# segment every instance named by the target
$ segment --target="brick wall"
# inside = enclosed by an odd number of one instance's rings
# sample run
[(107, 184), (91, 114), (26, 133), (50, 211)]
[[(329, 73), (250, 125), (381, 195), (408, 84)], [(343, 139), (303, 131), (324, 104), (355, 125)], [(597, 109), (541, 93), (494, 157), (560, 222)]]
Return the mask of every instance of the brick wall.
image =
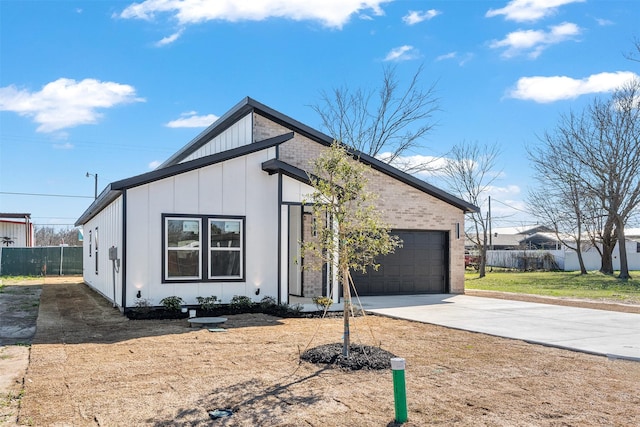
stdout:
[[(449, 242), (450, 264), (449, 272), (450, 282), (450, 289), (452, 293), (464, 293), (464, 237), (457, 238), (455, 225), (459, 223), (459, 229), (464, 230), (464, 215), (462, 210), (383, 173), (369, 168), (369, 174), (368, 190), (380, 196), (376, 202), (382, 214), (383, 219), (393, 228), (407, 230), (433, 230), (449, 232)], [(284, 143), (280, 147), (280, 159), (302, 169), (309, 170), (312, 160), (328, 148), (297, 133), (293, 139)]]
[(291, 130), (268, 119), (254, 112), (253, 123), (253, 142), (257, 142), (260, 141), (287, 133), (291, 132)]

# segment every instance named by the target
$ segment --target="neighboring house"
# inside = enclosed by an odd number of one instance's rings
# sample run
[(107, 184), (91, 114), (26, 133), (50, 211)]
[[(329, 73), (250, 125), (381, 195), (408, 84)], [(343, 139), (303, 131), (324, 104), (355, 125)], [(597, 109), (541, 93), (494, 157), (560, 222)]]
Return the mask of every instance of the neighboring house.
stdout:
[(31, 214), (27, 213), (0, 213), (0, 245), (3, 247), (30, 247), (34, 246), (34, 227), (31, 221)]
[[(576, 251), (565, 246), (558, 240), (555, 233), (547, 231), (543, 228), (521, 230), (516, 234), (508, 234), (518, 240), (518, 246), (506, 250), (497, 248), (487, 253), (488, 266), (514, 268), (533, 268), (558, 269), (566, 271), (579, 271), (580, 268)], [(625, 230), (627, 259), (629, 270), (640, 270), (640, 229), (630, 229)], [(582, 254), (586, 269), (590, 271), (601, 269), (601, 259), (599, 251), (589, 240), (588, 236), (584, 236), (582, 246)], [(617, 271), (620, 267), (618, 244), (613, 251), (613, 268)], [(565, 240), (571, 246), (575, 246), (574, 239), (568, 235)]]
[[(313, 160), (331, 144), (331, 138), (250, 98), (246, 98), (153, 171), (109, 184), (75, 223), (84, 229), (84, 281), (124, 310), (135, 306), (142, 298), (157, 306), (163, 297), (177, 295), (193, 306), (198, 296), (215, 296), (227, 303), (235, 295), (247, 296), (257, 301), (267, 295), (280, 302), (289, 302), (290, 296), (340, 295), (338, 285), (327, 269), (316, 271), (302, 268), (305, 260), (300, 259), (300, 242), (313, 237), (315, 223), (311, 220), (310, 207), (301, 203), (312, 191), (307, 174)], [(359, 295), (379, 295), (429, 293), (460, 293), (464, 291), (463, 239), (464, 214), (478, 208), (368, 155), (356, 153), (358, 159), (369, 166), (369, 190), (379, 194), (378, 204), (384, 219), (405, 242), (395, 254), (380, 258), (380, 270), (356, 277)]]

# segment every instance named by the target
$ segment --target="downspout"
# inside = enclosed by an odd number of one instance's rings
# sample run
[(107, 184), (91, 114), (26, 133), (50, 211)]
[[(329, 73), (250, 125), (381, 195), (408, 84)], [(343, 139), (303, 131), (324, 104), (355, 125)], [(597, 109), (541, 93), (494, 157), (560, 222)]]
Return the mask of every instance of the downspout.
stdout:
[[(277, 303), (280, 304), (282, 303), (281, 293), (282, 287), (281, 281), (282, 277), (282, 196), (282, 188), (283, 184), (282, 173), (278, 173), (278, 190), (277, 213), (277, 219), (278, 223), (277, 232)], [(275, 158), (279, 160), (279, 150), (280, 146), (276, 145), (275, 149), (276, 153)]]
[(126, 312), (126, 285), (127, 247), (127, 202), (127, 191), (125, 188), (122, 193), (122, 251), (121, 268), (122, 292), (121, 290), (122, 303), (121, 308), (122, 306), (123, 313)]

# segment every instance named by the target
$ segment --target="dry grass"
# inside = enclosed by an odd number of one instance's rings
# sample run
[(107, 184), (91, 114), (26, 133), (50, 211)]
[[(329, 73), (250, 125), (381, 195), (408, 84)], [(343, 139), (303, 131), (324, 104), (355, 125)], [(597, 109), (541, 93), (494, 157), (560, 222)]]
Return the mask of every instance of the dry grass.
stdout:
[[(186, 321), (127, 321), (81, 285), (52, 285), (43, 287), (41, 310), (19, 415), (20, 425), (92, 425), (113, 426), (130, 425), (239, 426), (376, 426), (393, 425), (394, 411), (391, 371), (345, 371), (299, 362), (299, 354), (308, 346), (341, 341), (342, 319), (280, 319), (259, 314), (230, 316), (225, 333), (189, 328)], [(356, 339), (367, 344), (377, 344), (407, 360), (408, 426), (440, 425), (545, 426), (576, 425), (636, 425), (640, 417), (640, 362), (619, 361), (436, 326), (378, 317), (355, 319)], [(232, 408), (236, 412), (229, 418), (211, 421), (207, 412), (217, 408)], [(53, 308), (45, 302), (57, 294), (59, 303)], [(52, 321), (61, 312), (63, 321)]]

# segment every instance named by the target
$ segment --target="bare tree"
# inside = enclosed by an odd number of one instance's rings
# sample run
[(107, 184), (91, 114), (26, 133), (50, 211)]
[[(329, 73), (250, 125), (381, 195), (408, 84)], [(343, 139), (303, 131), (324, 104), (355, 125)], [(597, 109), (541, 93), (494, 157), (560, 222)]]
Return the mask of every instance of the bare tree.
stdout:
[(594, 217), (593, 206), (589, 201), (581, 179), (582, 171), (581, 165), (575, 158), (566, 156), (563, 147), (564, 143), (570, 143), (571, 135), (562, 131), (554, 133), (546, 132), (541, 139), (543, 146), (529, 149), (529, 157), (536, 171), (535, 178), (538, 182), (538, 189), (530, 191), (529, 198), (529, 206), (531, 213), (544, 223), (552, 226), (558, 240), (566, 247), (576, 252), (580, 268), (581, 274), (587, 274), (582, 252), (583, 244), (583, 237), (588, 228), (587, 221)]
[(35, 239), (37, 246), (58, 246), (62, 244), (66, 244), (70, 246), (82, 246), (82, 245), (79, 239), (79, 228), (69, 228), (57, 230), (53, 227), (49, 226), (38, 226), (35, 231)]
[[(489, 189), (500, 173), (495, 170), (497, 160), (500, 154), (497, 145), (481, 145), (477, 143), (464, 142), (453, 147), (447, 157), (448, 158), (443, 170), (448, 185), (452, 192), (464, 200), (478, 207), (484, 205)], [(473, 242), (480, 252), (479, 275), (483, 278), (486, 274), (486, 256), (488, 247), (489, 225), (489, 216), (481, 209), (477, 212), (472, 212), (468, 214), (471, 220), (470, 226), (465, 229), (466, 238)]]
[(406, 172), (413, 173), (430, 169), (430, 162), (414, 165), (403, 161), (403, 157), (411, 154), (414, 149), (422, 147), (422, 140), (434, 127), (433, 115), (438, 109), (439, 100), (435, 94), (435, 83), (424, 90), (419, 83), (423, 69), (421, 65), (405, 86), (402, 86), (395, 67), (388, 66), (383, 69), (382, 85), (376, 90), (360, 88), (352, 89), (346, 86), (335, 88), (330, 92), (321, 91), (321, 101), (311, 106), (321, 117), (323, 129), (336, 140), (360, 152), (373, 156), (402, 169)]
[(545, 144), (539, 153), (539, 162), (570, 162), (580, 169), (572, 173), (555, 175), (555, 179), (562, 180), (565, 189), (573, 185), (578, 186), (587, 206), (591, 206), (591, 230), (602, 246), (601, 273), (613, 274), (613, 251), (617, 242), (620, 255), (620, 279), (630, 279), (628, 267), (624, 229), (626, 223), (640, 203), (640, 81), (635, 80), (618, 89), (606, 100), (596, 99), (580, 114), (562, 115), (554, 131), (545, 135)]

